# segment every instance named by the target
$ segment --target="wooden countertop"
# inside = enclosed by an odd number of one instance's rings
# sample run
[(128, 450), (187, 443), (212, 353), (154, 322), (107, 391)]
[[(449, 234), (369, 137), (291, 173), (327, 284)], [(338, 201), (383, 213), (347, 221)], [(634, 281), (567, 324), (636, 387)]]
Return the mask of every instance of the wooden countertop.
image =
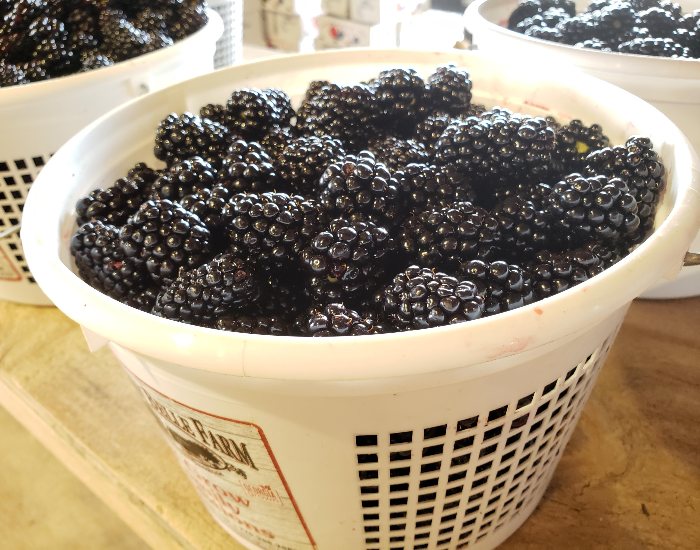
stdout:
[[(634, 303), (542, 503), (524, 526), (501, 547), (507, 549), (552, 548), (700, 548), (700, 298), (672, 301), (641, 301)], [(146, 541), (155, 548), (240, 548), (208, 516), (163, 439), (156, 422), (118, 364), (107, 350), (89, 354), (78, 326), (54, 308), (31, 307), (0, 302), (0, 402)]]

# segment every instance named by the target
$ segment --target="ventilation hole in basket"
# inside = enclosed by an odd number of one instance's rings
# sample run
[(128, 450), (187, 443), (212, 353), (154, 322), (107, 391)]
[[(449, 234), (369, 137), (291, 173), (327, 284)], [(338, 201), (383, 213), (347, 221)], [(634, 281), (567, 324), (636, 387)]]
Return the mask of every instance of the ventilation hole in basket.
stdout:
[(390, 477), (395, 477), (408, 476), (410, 473), (410, 467), (405, 467), (401, 468), (394, 468), (390, 469)]
[(408, 450), (407, 451), (403, 451), (391, 452), (390, 455), (390, 461), (398, 461), (409, 460), (411, 457), (411, 452), (412, 451)]
[(18, 225), (19, 223), (19, 218), (11, 217), (9, 217), (10, 226), (11, 225)]
[(546, 385), (543, 390), (542, 393), (543, 396), (546, 395), (552, 391), (553, 391), (556, 386), (557, 382), (556, 380)]
[(502, 477), (502, 476), (507, 474), (510, 470), (511, 468), (510, 466), (506, 466), (506, 467), (498, 471), (496, 475), (496, 478)]
[(360, 488), (361, 494), (375, 494), (379, 492), (379, 487), (377, 486), (361, 486)]
[(406, 491), (410, 488), (408, 483), (400, 483), (398, 484), (391, 484), (390, 487), (390, 492)]
[(430, 502), (435, 501), (436, 497), (436, 493), (425, 493), (427, 494), (418, 495), (418, 499), (417, 497), (418, 502)]
[(495, 409), (489, 412), (488, 418), (487, 422), (491, 422), (500, 418), (501, 418), (506, 415), (507, 410), (507, 406), (504, 406), (497, 409)]
[(377, 435), (359, 435), (355, 437), (356, 442), (356, 446), (360, 447), (363, 446), (377, 446)]
[(575, 367), (566, 373), (564, 380), (567, 381), (575, 374), (578, 367)]
[(475, 471), (477, 474), (486, 471), (491, 468), (492, 462), (493, 461), (489, 461), (484, 463), (477, 466)]
[(451, 467), (459, 466), (461, 465), (468, 464), (471, 455), (468, 452), (467, 454), (459, 456), (454, 457), (451, 461), (450, 463)]
[[(366, 525), (365, 527), (364, 525), (364, 532), (368, 533), (371, 532), (378, 532), (379, 530), (379, 526), (370, 526)], [(377, 540), (372, 540), (371, 542), (377, 543), (379, 542), (378, 538)]]
[(360, 471), (359, 474), (359, 479), (361, 480), (376, 479), (378, 478), (378, 471), (376, 470), (367, 470), (365, 471)]
[(392, 433), (390, 435), (390, 444), (394, 445), (395, 444), (408, 443), (412, 443), (413, 431), (408, 431), (404, 432)]
[(32, 161), (34, 165), (36, 168), (40, 168), (44, 166), (46, 161), (43, 157), (37, 156), (36, 157), (32, 157)]
[(542, 424), (542, 420), (540, 420), (531, 425), (528, 433), (531, 434), (536, 431), (540, 428)]
[(568, 394), (568, 388), (564, 388), (560, 393), (558, 397), (557, 398), (557, 402), (565, 398)]
[(432, 524), (432, 518), (427, 520), (417, 521), (415, 524), (415, 528), (418, 529), (431, 526)]
[(458, 494), (460, 494), (463, 490), (463, 485), (460, 485), (453, 487), (446, 490), (445, 495), (448, 496), (452, 496)]
[(4, 177), (5, 184), (9, 186), (13, 186), (17, 184), (16, 183), (14, 177), (10, 176), (5, 176), (7, 177)]
[(498, 445), (494, 444), (483, 448), (481, 450), (479, 453), (479, 457), (482, 458), (491, 454), (495, 452), (497, 446)]
[(503, 429), (502, 425), (497, 427), (492, 429), (485, 432), (484, 435), (484, 440), (488, 440), (498, 436), (502, 433)]
[(390, 499), (390, 505), (393, 506), (398, 506), (405, 505), (409, 502), (407, 497), (397, 497), (399, 498), (394, 498)]
[(3, 211), (6, 213), (11, 213), (13, 212), (13, 208), (11, 206), (7, 205), (3, 205)]
[[(413, 549), (416, 550), (421, 550), (426, 549), (428, 548), (428, 544), (426, 543), (422, 544), (418, 544), (413, 546)], [(418, 538), (417, 534), (415, 538)]]
[(378, 455), (376, 454), (358, 454), (357, 457), (358, 464), (373, 463), (379, 462), (378, 461)]
[(453, 448), (455, 451), (463, 448), (471, 446), (474, 442), (474, 438), (475, 437), (471, 436), (466, 438), (460, 439), (455, 441)]
[(424, 440), (431, 439), (444, 436), (446, 435), (447, 427), (446, 423), (445, 425), (437, 426), (433, 427), (424, 429)]
[(478, 416), (473, 417), (462, 420), (457, 421), (457, 431), (462, 431), (475, 428), (478, 423)]
[(428, 478), (430, 479), (425, 479), (420, 481), (419, 485), (419, 489), (420, 488), (432, 487), (438, 485), (438, 478)]
[(406, 526), (405, 522), (401, 524), (394, 524), (390, 525), (390, 531), (400, 531), (405, 530)]
[(453, 482), (458, 480), (463, 479), (466, 477), (467, 472), (465, 469), (464, 471), (451, 473), (448, 477), (448, 482)]
[(454, 500), (456, 501), (450, 501), (445, 503), (443, 507), (443, 511), (446, 511), (450, 509), (455, 508), (459, 505), (460, 501), (458, 500)]
[(379, 506), (379, 501), (377, 500), (363, 500), (361, 501), (363, 509), (364, 508), (375, 508)]
[(472, 490), (483, 485), (487, 482), (488, 478), (489, 477), (482, 477), (484, 478), (477, 479), (472, 482), (471, 486)]
[(414, 538), (417, 539), (424, 539), (429, 537), (430, 536), (430, 532), (421, 532), (423, 533), (419, 533), (415, 534)]
[(432, 462), (434, 463), (423, 464), (421, 467), (421, 473), (425, 473), (432, 472), (439, 470), (441, 466), (441, 462)]
[(443, 450), (443, 446), (444, 445), (440, 444), (439, 445), (431, 446), (423, 448), (422, 452), (422, 456), (425, 457), (434, 456), (440, 454), (442, 454)]
[(379, 514), (363, 514), (363, 519), (366, 521), (379, 520), (380, 517)]
[(399, 519), (406, 518), (408, 512), (404, 511), (399, 511), (397, 512), (391, 512), (389, 517), (391, 518), (389, 519)]
[(432, 507), (428, 507), (430, 508), (424, 508), (417, 510), (417, 516), (431, 514), (434, 512), (434, 508)]
[(542, 404), (537, 408), (535, 416), (539, 416), (540, 414), (548, 409), (550, 405), (550, 401), (548, 401)]

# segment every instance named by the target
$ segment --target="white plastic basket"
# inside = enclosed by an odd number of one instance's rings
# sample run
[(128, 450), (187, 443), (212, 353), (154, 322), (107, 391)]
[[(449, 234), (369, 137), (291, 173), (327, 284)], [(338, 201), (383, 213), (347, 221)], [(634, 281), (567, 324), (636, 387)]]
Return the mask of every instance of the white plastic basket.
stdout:
[(223, 21), (224, 29), (222, 34), (217, 43), (213, 66), (217, 69), (229, 66), (240, 60), (242, 53), (243, 15), (243, 0), (208, 0), (209, 7), (217, 12)]
[[(584, 49), (529, 37), (507, 29), (507, 19), (518, 4), (520, 0), (476, 0), (467, 7), (464, 18), (465, 27), (472, 36), (472, 46), (481, 51), (497, 55), (579, 68), (589, 74), (621, 87), (654, 105), (671, 119), (686, 135), (696, 150), (700, 150), (700, 59), (675, 59), (606, 52)], [(650, 298), (677, 298), (700, 295), (700, 267), (685, 267), (675, 280), (658, 284), (642, 296)], [(679, 0), (679, 4), (688, 12), (700, 8), (700, 0)], [(575, 0), (577, 13), (588, 5), (589, 0)], [(700, 250), (700, 233), (692, 245), (694, 250)]]
[(214, 11), (208, 10), (209, 22), (199, 31), (169, 47), (101, 69), (26, 85), (0, 88), (0, 118), (3, 122), (3, 130), (0, 134), (0, 299), (47, 306), (50, 302), (35, 283), (24, 258), (18, 231), (25, 199), (32, 182), (54, 152), (70, 137), (87, 124), (116, 106), (136, 97), (212, 70), (215, 44), (222, 31), (222, 21)]
[[(631, 300), (664, 274), (675, 275), (699, 222), (700, 206), (698, 160), (679, 130), (655, 108), (609, 84), (579, 75), (539, 73), (530, 68), (509, 66), (473, 53), (347, 50), (266, 60), (223, 70), (138, 99), (101, 118), (62, 147), (39, 176), (27, 201), (22, 236), (29, 264), (40, 285), (61, 310), (81, 325), (92, 348), (108, 343), (163, 426), (166, 437), (210, 512), (225, 529), (249, 548), (357, 550), (492, 548), (510, 535), (535, 509), (558, 463)], [(337, 338), (278, 337), (229, 333), (184, 325), (129, 308), (89, 287), (74, 272), (68, 244), (75, 227), (74, 202), (92, 189), (118, 176), (139, 160), (154, 161), (151, 153), (154, 129), (165, 114), (224, 100), (234, 88), (279, 86), (298, 99), (312, 79), (355, 81), (368, 79), (387, 67), (411, 66), (425, 75), (446, 61), (469, 68), (474, 83), (474, 100), (534, 113), (549, 112), (563, 120), (575, 117), (602, 123), (616, 143), (635, 133), (650, 136), (668, 168), (669, 179), (654, 234), (630, 255), (600, 275), (564, 293), (505, 314), (449, 327), (385, 335)]]

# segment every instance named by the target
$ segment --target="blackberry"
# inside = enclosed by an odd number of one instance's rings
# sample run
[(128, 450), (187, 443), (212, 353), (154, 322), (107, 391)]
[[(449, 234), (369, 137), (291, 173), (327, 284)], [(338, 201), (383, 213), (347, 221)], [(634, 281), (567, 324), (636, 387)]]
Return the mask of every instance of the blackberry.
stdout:
[(317, 337), (340, 336), (355, 336), (385, 333), (386, 329), (370, 314), (362, 314), (347, 307), (342, 303), (333, 303), (323, 306), (314, 306), (298, 319), (296, 324), (301, 335)]
[[(495, 189), (492, 196), (490, 202), (495, 206), (509, 198), (514, 197), (537, 204), (541, 204), (544, 198), (551, 193), (551, 185), (542, 182), (535, 184), (531, 182), (517, 182), (519, 183), (502, 186)], [(490, 201), (480, 200), (479, 203), (485, 203)]]
[(281, 180), (271, 158), (258, 142), (247, 142), (243, 140), (235, 140), (229, 147), (226, 155), (221, 162), (221, 169), (219, 173), (219, 184), (224, 185), (234, 193), (245, 192), (256, 192), (285, 191), (287, 186)]
[(296, 127), (300, 135), (305, 136), (313, 135), (319, 137), (328, 136), (341, 140), (346, 151), (351, 152), (361, 151), (366, 145), (368, 138), (374, 131), (378, 114), (377, 99), (371, 89), (366, 85), (339, 86), (333, 83), (322, 87), (302, 103), (297, 113)]
[(239, 333), (281, 336), (289, 336), (295, 334), (292, 324), (284, 318), (276, 315), (232, 312), (223, 314), (217, 317), (215, 321), (215, 327), (220, 330)]
[(653, 227), (655, 213), (659, 197), (665, 186), (665, 169), (648, 138), (637, 136), (631, 136), (623, 146), (607, 147), (590, 153), (586, 159), (585, 174), (590, 175), (603, 175), (622, 179), (637, 202), (640, 225), (638, 237), (643, 239)]
[(400, 235), (401, 246), (412, 260), (423, 266), (429, 266), (452, 271), (457, 268), (461, 261), (478, 258), (489, 259), (493, 256), (495, 248), (500, 240), (499, 223), (482, 208), (467, 202), (461, 202), (438, 209), (427, 210), (411, 216), (404, 222)]
[(432, 156), (434, 152), (434, 146), (444, 131), (453, 121), (453, 116), (447, 113), (435, 113), (429, 115), (417, 124), (413, 135), (413, 139), (423, 144), (427, 152)]
[[(332, 294), (350, 298), (360, 292), (364, 292), (369, 281), (381, 273), (384, 262), (395, 247), (387, 229), (370, 222), (353, 222), (342, 219), (336, 219), (313, 236), (308, 247), (301, 252), (302, 261), (309, 273), (319, 281), (325, 278), (328, 284), (323, 284), (320, 289), (311, 285), (312, 297), (324, 301), (324, 295), (335, 286), (337, 291)], [(319, 297), (313, 294), (320, 290)]]
[(411, 163), (423, 163), (428, 162), (429, 156), (424, 146), (420, 143), (410, 139), (404, 139), (391, 136), (379, 139), (370, 142), (368, 148), (375, 156), (378, 161), (384, 163), (392, 174), (393, 173)]
[(674, 31), (680, 27), (680, 22), (678, 17), (660, 7), (652, 7), (638, 12), (636, 16), (636, 26), (647, 28), (652, 36), (656, 38), (667, 38), (671, 37)]
[(145, 201), (120, 230), (120, 244), (128, 258), (137, 258), (146, 262), (146, 268), (155, 282), (168, 283), (176, 278), (180, 268), (190, 269), (201, 265), (206, 259), (210, 251), (210, 232), (195, 215), (185, 210), (182, 206), (167, 199)]
[(635, 24), (635, 13), (630, 5), (624, 2), (620, 2), (605, 7), (598, 11), (591, 14), (592, 20), (595, 27), (595, 33), (589, 38), (597, 38), (602, 41), (611, 45), (616, 45), (623, 40), (627, 33)]
[(381, 222), (385, 222), (390, 225), (399, 220), (402, 210), (402, 196), (398, 183), (383, 163), (377, 161), (375, 155), (368, 151), (363, 151), (358, 155), (348, 155), (330, 164), (319, 181), (320, 192), (319, 199), (331, 216), (344, 217), (359, 215)]
[(3, 60), (0, 60), (0, 87), (13, 86), (28, 83), (26, 73), (18, 66), (7, 62)]
[(472, 82), (468, 72), (457, 68), (453, 65), (438, 67), (434, 73), (430, 75), (427, 82), (429, 94), (433, 108), (440, 111), (445, 111), (450, 113), (459, 114), (466, 112), (470, 104), (472, 96)]
[(98, 69), (104, 67), (110, 66), (114, 64), (114, 60), (109, 57), (94, 50), (80, 52), (80, 67), (79, 72), (85, 72)]
[(610, 145), (609, 138), (604, 134), (601, 126), (597, 124), (586, 126), (580, 119), (574, 119), (567, 124), (556, 129), (556, 145), (555, 162), (559, 172), (563, 174), (576, 172), (580, 172), (584, 168), (587, 156), (590, 152)]
[(295, 265), (289, 265), (282, 269), (275, 269), (274, 266), (263, 265), (258, 261), (258, 278), (261, 290), (260, 297), (256, 303), (256, 311), (264, 315), (273, 315), (287, 320), (291, 320), (303, 311), (309, 307), (310, 301), (305, 289), (307, 274), (299, 267)]
[(548, 27), (544, 26), (534, 26), (525, 30), (524, 34), (529, 37), (536, 38), (553, 42), (562, 42), (563, 40), (560, 32), (555, 28)]
[(520, 308), (533, 302), (534, 296), (530, 276), (528, 272), (519, 266), (502, 261), (486, 262), (479, 260), (471, 260), (460, 266), (461, 280), (473, 282), (479, 294), (484, 300), (483, 315), (488, 316)]
[(273, 128), (279, 126), (287, 126), (293, 113), (289, 99), (282, 91), (270, 89), (257, 89), (248, 88), (234, 91), (226, 103), (226, 125), (233, 133), (242, 137), (247, 140), (256, 140), (261, 138)]
[(321, 176), (328, 166), (338, 158), (346, 156), (341, 141), (328, 136), (318, 137), (314, 136), (291, 138), (280, 151), (275, 160), (276, 165), (281, 177), (295, 193), (303, 195), (315, 195), (318, 191), (317, 186)]
[(177, 201), (199, 189), (212, 188), (217, 178), (216, 172), (210, 164), (199, 157), (195, 156), (176, 163), (171, 166), (159, 177), (153, 182), (151, 199), (168, 199)]
[(546, 176), (550, 169), (552, 157), (556, 143), (555, 133), (544, 118), (512, 113), (504, 109), (493, 109), (478, 116), (469, 117), (451, 124), (444, 132), (435, 146), (435, 157), (438, 164), (455, 164), (471, 176), (487, 182), (499, 182), (517, 175), (521, 179), (530, 179), (537, 180)]
[(515, 30), (518, 24), (524, 20), (538, 14), (542, 11), (542, 3), (538, 0), (522, 0), (518, 5), (511, 13), (508, 19), (507, 27), (511, 30)]
[(226, 220), (223, 213), (227, 203), (234, 194), (229, 188), (224, 185), (215, 185), (210, 188), (206, 187), (198, 188), (194, 188), (192, 193), (183, 197), (180, 201), (183, 208), (197, 216), (212, 233), (212, 237), (219, 237), (218, 230), (226, 224)]
[(240, 193), (233, 196), (225, 207), (223, 212), (229, 241), (252, 253), (258, 254), (261, 263), (286, 266), (294, 262), (298, 254), (308, 243), (325, 221), (324, 214), (315, 202), (299, 196), (271, 192), (258, 194), (248, 193)]
[(423, 329), (479, 319), (484, 314), (484, 301), (475, 284), (470, 281), (463, 281), (449, 275), (430, 268), (423, 268), (413, 265), (397, 275), (380, 293), (378, 299), (384, 314), (392, 326), (398, 330)]
[(206, 12), (203, 5), (189, 5), (186, 3), (172, 3), (176, 9), (173, 17), (169, 19), (168, 24), (169, 33), (175, 41), (180, 40), (192, 34), (204, 26), (207, 22)]
[(611, 178), (603, 175), (587, 177), (575, 173), (567, 176), (552, 187), (552, 192), (546, 199), (545, 206), (548, 217), (552, 220), (552, 229), (560, 240), (569, 246), (582, 244), (594, 239), (609, 243), (614, 243), (632, 235), (639, 229), (640, 222), (637, 212), (637, 200), (630, 194), (626, 184), (621, 178)]
[(671, 38), (640, 38), (621, 43), (618, 47), (618, 52), (661, 57), (678, 58), (687, 58), (691, 57), (689, 50), (676, 42)]
[(685, 48), (687, 48), (691, 57), (696, 58), (700, 57), (700, 33), (695, 31), (689, 31), (685, 29), (678, 29), (672, 33), (671, 39)]
[(598, 274), (618, 261), (621, 256), (617, 249), (598, 243), (588, 243), (576, 249), (563, 252), (542, 251), (536, 254), (533, 260), (527, 263), (526, 268), (532, 278), (532, 287), (536, 301), (559, 293), (588, 280)]
[(227, 126), (227, 115), (226, 106), (221, 104), (215, 104), (209, 103), (200, 108), (199, 115), (202, 119), (206, 119), (219, 124), (225, 127)]
[(126, 222), (129, 217), (136, 212), (142, 203), (147, 199), (151, 192), (151, 188), (159, 173), (143, 163), (138, 163), (128, 173), (126, 177), (120, 178), (110, 187), (104, 190), (98, 189), (91, 192), (88, 196), (81, 199), (76, 203), (77, 222), (80, 226), (91, 220), (100, 220), (112, 225), (119, 226)]
[(145, 289), (148, 285), (150, 280), (145, 270), (144, 262), (140, 259), (127, 257), (119, 245), (119, 229), (102, 221), (96, 220), (83, 224), (72, 237), (70, 249), (81, 277), (93, 287), (116, 299), (129, 298)]
[(155, 304), (158, 295), (161, 287), (151, 286), (140, 291), (128, 294), (123, 300), (123, 303), (128, 306), (145, 312), (150, 313)]
[(109, 57), (118, 62), (155, 50), (157, 46), (149, 34), (136, 28), (126, 17), (121, 10), (108, 9), (101, 12), (98, 18), (100, 33), (103, 38), (102, 48), (108, 53)]
[(591, 38), (574, 44), (574, 47), (591, 49), (601, 51), (614, 51), (610, 43), (601, 40), (597, 38)]
[(266, 135), (261, 138), (260, 143), (265, 150), (273, 159), (278, 157), (282, 151), (296, 136), (293, 128), (289, 127), (273, 127)]
[(417, 163), (407, 164), (401, 171), (396, 172), (395, 177), (407, 198), (408, 211), (415, 214), (430, 209), (437, 209), (449, 206), (457, 202), (474, 202), (476, 197), (474, 191), (465, 175), (458, 170), (451, 166), (439, 166)]
[(182, 272), (172, 283), (160, 292), (152, 311), (155, 315), (188, 323), (211, 327), (215, 326), (217, 317), (235, 308), (242, 308), (252, 303), (258, 296), (259, 290), (255, 277), (254, 266), (246, 259), (230, 253), (222, 253), (206, 263), (194, 269)]
[(376, 79), (370, 82), (376, 96), (379, 109), (379, 122), (382, 127), (393, 130), (405, 135), (411, 135), (419, 118), (419, 114), (426, 99), (426, 84), (413, 69), (397, 69), (382, 70)]
[(559, 33), (561, 37), (561, 41), (566, 44), (572, 45), (587, 40), (595, 35), (595, 22), (593, 21), (592, 14), (586, 13), (583, 13), (566, 20), (561, 21), (555, 28)]
[(170, 166), (178, 162), (195, 156), (199, 156), (217, 168), (227, 149), (230, 139), (229, 131), (226, 127), (188, 112), (181, 115), (174, 113), (169, 114), (165, 119), (161, 121), (156, 131), (154, 153), (156, 157)]
[(166, 35), (169, 33), (168, 24), (168, 19), (172, 14), (160, 9), (148, 5), (137, 12), (131, 20), (135, 27), (147, 33), (152, 36), (157, 34)]
[(549, 243), (548, 235), (549, 227), (549, 222), (540, 204), (539, 204), (513, 196), (506, 199), (495, 207), (489, 214), (498, 221), (500, 234), (499, 246), (505, 257), (511, 260), (521, 260), (531, 256), (534, 252), (546, 248)]

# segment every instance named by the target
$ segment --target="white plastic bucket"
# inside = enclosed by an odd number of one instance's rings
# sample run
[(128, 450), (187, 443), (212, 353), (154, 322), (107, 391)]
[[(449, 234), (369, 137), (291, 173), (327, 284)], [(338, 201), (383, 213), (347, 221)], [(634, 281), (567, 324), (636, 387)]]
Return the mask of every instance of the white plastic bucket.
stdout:
[[(62, 147), (39, 175), (27, 201), (22, 235), (28, 262), (39, 284), (58, 307), (82, 326), (92, 348), (108, 343), (161, 423), (167, 438), (210, 512), (227, 531), (249, 548), (329, 549), (492, 548), (510, 535), (533, 511), (546, 488), (632, 299), (664, 274), (675, 276), (698, 224), (700, 205), (698, 160), (679, 130), (657, 110), (618, 88), (583, 75), (545, 74), (496, 62), (473, 53), (349, 50), (272, 59), (225, 69), (140, 98), (101, 118)], [(651, 137), (668, 170), (668, 183), (653, 235), (625, 259), (595, 278), (557, 296), (505, 314), (449, 327), (385, 335), (337, 338), (278, 337), (229, 333), (181, 324), (129, 308), (89, 287), (74, 272), (68, 244), (75, 229), (74, 202), (91, 190), (120, 175), (137, 161), (155, 162), (151, 152), (155, 127), (168, 112), (194, 110), (204, 103), (223, 101), (235, 87), (278, 85), (298, 100), (311, 80), (360, 81), (392, 66), (413, 66), (424, 76), (446, 61), (468, 68), (474, 82), (474, 101), (535, 113), (549, 112), (563, 120), (575, 117), (603, 123), (616, 143), (635, 133)]]
[[(654, 105), (671, 119), (685, 134), (696, 150), (700, 152), (700, 59), (675, 59), (588, 50), (529, 37), (507, 29), (508, 18), (520, 0), (476, 0), (466, 8), (464, 19), (466, 29), (472, 36), (472, 46), (486, 53), (541, 63), (556, 63), (562, 66), (575, 67), (623, 88)], [(685, 267), (674, 281), (660, 283), (642, 296), (649, 298), (679, 298), (700, 294), (700, 266)], [(700, 0), (682, 0), (677, 2), (687, 13), (700, 8)], [(588, 5), (589, 0), (575, 0), (577, 14)], [(693, 244), (693, 250), (700, 251), (700, 233)]]
[(25, 85), (0, 88), (0, 119), (3, 123), (0, 139), (0, 300), (49, 306), (49, 301), (36, 284), (25, 261), (18, 230), (26, 197), (32, 182), (54, 152), (70, 137), (87, 124), (116, 106), (136, 97), (212, 70), (216, 41), (222, 32), (222, 21), (215, 11), (208, 10), (209, 21), (203, 28), (171, 46), (105, 68)]
[(216, 69), (229, 66), (240, 60), (242, 53), (243, 13), (243, 0), (208, 0), (208, 4), (211, 9), (215, 10), (222, 19), (224, 28), (220, 38), (217, 42), (214, 60), (214, 66)]

